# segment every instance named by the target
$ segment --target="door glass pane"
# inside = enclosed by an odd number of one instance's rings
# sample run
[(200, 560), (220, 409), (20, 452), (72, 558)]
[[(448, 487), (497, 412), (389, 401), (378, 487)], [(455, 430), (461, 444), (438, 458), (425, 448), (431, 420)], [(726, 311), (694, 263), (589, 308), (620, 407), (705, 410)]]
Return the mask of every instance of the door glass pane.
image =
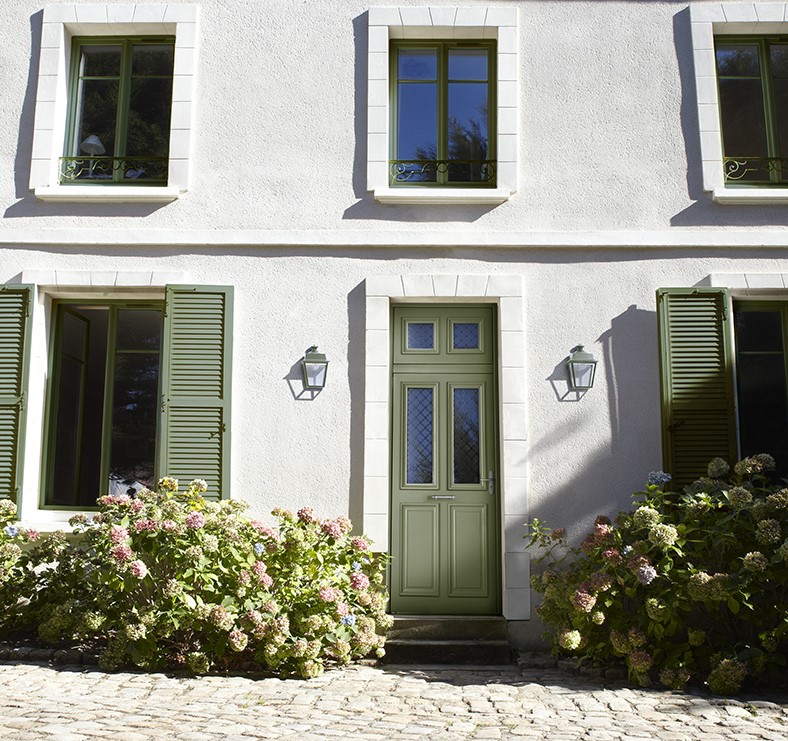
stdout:
[(407, 349), (431, 350), (435, 348), (434, 339), (434, 330), (435, 328), (433, 323), (415, 323), (409, 322), (407, 325)]
[(433, 404), (434, 388), (407, 388), (406, 415), (406, 484), (433, 484), (433, 429), (434, 423), (433, 414)]
[(113, 491), (155, 486), (154, 476), (160, 364), (159, 350), (162, 330), (162, 312), (155, 310), (120, 309), (117, 313), (116, 338), (116, 349), (114, 361), (113, 397), (110, 449), (109, 487)]
[(453, 349), (479, 349), (479, 324), (475, 322), (473, 323), (453, 323)]
[(455, 388), (453, 392), (453, 441), (454, 483), (459, 484), (480, 483), (480, 440), (479, 417), (479, 388)]

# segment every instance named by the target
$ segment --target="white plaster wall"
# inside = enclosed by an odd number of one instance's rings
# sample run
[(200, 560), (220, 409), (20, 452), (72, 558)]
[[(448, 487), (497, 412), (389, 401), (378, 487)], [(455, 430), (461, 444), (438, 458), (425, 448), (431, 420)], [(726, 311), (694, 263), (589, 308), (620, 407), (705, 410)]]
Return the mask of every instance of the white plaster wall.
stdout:
[[(0, 4), (2, 85), (0, 89), (0, 212), (0, 229), (77, 226), (93, 229), (138, 227), (189, 230), (229, 228), (363, 230), (374, 244), (378, 230), (459, 232), (626, 229), (715, 229), (733, 225), (783, 229), (786, 216), (772, 207), (731, 208), (715, 204), (703, 190), (688, 3), (667, 1), (532, 0), (500, 4), (519, 7), (520, 149), (519, 193), (501, 206), (410, 206), (377, 204), (366, 189), (367, 3), (354, 0), (266, 0), (199, 0), (201, 16), (193, 168), (189, 194), (171, 204), (49, 204), (36, 201), (28, 189), (42, 0), (5, 0)], [(489, 5), (488, 0), (466, 0), (465, 5)], [(418, 5), (414, 0), (398, 0), (401, 6)]]
[[(285, 249), (229, 248), (219, 257), (211, 247), (175, 254), (167, 247), (124, 249), (122, 253), (56, 247), (35, 249), (0, 248), (0, 283), (10, 282), (24, 270), (150, 271), (187, 274), (193, 282), (235, 285), (233, 353), (232, 494), (248, 499), (261, 516), (277, 505), (296, 507), (307, 503), (326, 515), (346, 513), (361, 524), (363, 481), (365, 276), (390, 273), (399, 275), (431, 273), (521, 275), (524, 288), (529, 513), (579, 535), (599, 513), (612, 514), (626, 505), (649, 471), (661, 467), (655, 292), (659, 286), (689, 286), (709, 282), (709, 276), (747, 273), (751, 285), (757, 273), (788, 273), (788, 249), (743, 252), (672, 250), (492, 250), (481, 255), (477, 250), (395, 250), (295, 248)], [(295, 400), (286, 379), (307, 346), (317, 343), (330, 359), (327, 388), (313, 401)], [(600, 359), (597, 384), (580, 402), (559, 401), (554, 390), (565, 391), (563, 359), (577, 343), (583, 343)], [(508, 522), (509, 553), (522, 535), (521, 522)], [(32, 415), (42, 408), (43, 398), (30, 398)], [(38, 482), (25, 480), (25, 495), (30, 497)], [(29, 455), (37, 441), (28, 440)]]

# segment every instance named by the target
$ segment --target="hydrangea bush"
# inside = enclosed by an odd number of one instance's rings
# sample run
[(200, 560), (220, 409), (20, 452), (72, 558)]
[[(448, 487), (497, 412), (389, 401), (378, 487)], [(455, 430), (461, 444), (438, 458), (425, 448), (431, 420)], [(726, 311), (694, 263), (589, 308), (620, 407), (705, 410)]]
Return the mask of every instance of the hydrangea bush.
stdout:
[(163, 478), (156, 492), (143, 490), (136, 496), (105, 496), (99, 499), (99, 512), (91, 519), (79, 514), (70, 521), (79, 537), (71, 544), (59, 533), (45, 540), (30, 558), (50, 568), (41, 568), (28, 613), (41, 641), (52, 644), (77, 640), (101, 647), (100, 665), (108, 670), (131, 663), (144, 668), (183, 667), (200, 674), (215, 668), (262, 668), (303, 677), (319, 676), (327, 664), (344, 664), (369, 654), (383, 655), (384, 633), (390, 624), (383, 585), (385, 555), (372, 553), (368, 539), (350, 536), (351, 522), (345, 517), (321, 521), (308, 506), (297, 513), (276, 509), (274, 526), (245, 516), (246, 503), (236, 500), (209, 502), (204, 499), (205, 481), (194, 480), (181, 492), (175, 479)]
[(548, 629), (547, 636), (557, 654), (578, 656), (602, 665), (624, 660), (631, 680), (644, 686), (656, 678), (667, 687), (681, 690), (689, 680), (705, 681), (713, 693), (736, 694), (746, 679), (783, 669), (788, 645), (788, 488), (770, 485), (765, 472), (775, 468), (772, 456), (761, 454), (739, 461), (732, 472), (722, 458), (711, 461), (707, 475), (677, 493), (664, 490), (671, 477), (662, 471), (650, 474), (646, 490), (634, 495), (635, 510), (617, 515), (614, 523), (606, 516), (597, 517), (594, 527), (578, 549), (568, 549), (563, 530), (550, 530), (537, 520), (530, 523), (529, 546), (540, 551), (537, 560), (547, 567), (532, 578), (533, 589), (544, 594), (538, 613)]
[(15, 522), (17, 510), (16, 504), (10, 500), (0, 500), (0, 622), (10, 621), (17, 616), (23, 605), (19, 598), (31, 591), (34, 574), (24, 554), (25, 544), (38, 540), (40, 534), (32, 528), (25, 528)]

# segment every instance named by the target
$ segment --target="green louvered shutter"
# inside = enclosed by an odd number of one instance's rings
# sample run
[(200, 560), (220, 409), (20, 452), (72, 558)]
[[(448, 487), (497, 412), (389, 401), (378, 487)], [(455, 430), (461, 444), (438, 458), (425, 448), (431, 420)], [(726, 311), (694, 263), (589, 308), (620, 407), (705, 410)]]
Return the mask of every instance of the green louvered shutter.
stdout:
[(731, 333), (727, 291), (717, 288), (659, 289), (657, 295), (661, 357), (662, 432), (664, 468), (673, 475), (675, 485), (679, 488), (705, 474), (708, 462), (715, 457), (721, 457), (732, 464), (737, 458), (737, 444), (734, 401), (734, 384), (731, 345)]
[(9, 498), (16, 501), (21, 483), (25, 412), (25, 393), (30, 342), (29, 318), (32, 286), (2, 285), (0, 289), (0, 498)]
[(185, 483), (194, 478), (206, 479), (209, 488), (206, 496), (213, 499), (229, 498), (230, 406), (231, 364), (232, 287), (167, 286), (162, 364), (162, 420), (160, 440), (159, 474), (172, 476)]

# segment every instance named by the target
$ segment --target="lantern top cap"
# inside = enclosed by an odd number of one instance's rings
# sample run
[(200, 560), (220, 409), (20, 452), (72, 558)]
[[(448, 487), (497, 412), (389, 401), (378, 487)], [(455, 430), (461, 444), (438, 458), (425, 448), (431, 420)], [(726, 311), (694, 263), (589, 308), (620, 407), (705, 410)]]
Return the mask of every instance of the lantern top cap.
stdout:
[(572, 362), (591, 363), (596, 363), (598, 362), (592, 353), (586, 352), (583, 345), (577, 345), (571, 352), (570, 359)]
[(313, 345), (306, 349), (304, 356), (304, 360), (307, 362), (327, 362), (325, 354), (316, 351), (319, 349), (317, 345)]

